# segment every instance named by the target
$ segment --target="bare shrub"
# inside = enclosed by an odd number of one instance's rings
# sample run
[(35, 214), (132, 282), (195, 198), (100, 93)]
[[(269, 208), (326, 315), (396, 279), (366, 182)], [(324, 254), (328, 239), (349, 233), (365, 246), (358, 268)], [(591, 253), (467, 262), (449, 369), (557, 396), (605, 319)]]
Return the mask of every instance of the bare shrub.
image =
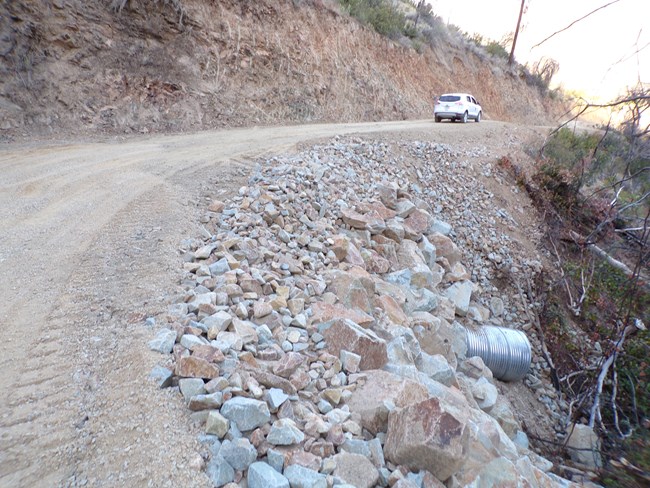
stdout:
[(556, 60), (549, 58), (543, 58), (532, 64), (522, 67), (522, 76), (528, 85), (537, 87), (540, 92), (544, 95), (548, 93), (550, 84), (553, 78), (557, 73), (559, 69), (559, 64)]
[[(178, 23), (181, 25), (186, 14), (186, 10), (181, 0), (152, 0), (155, 4), (161, 3), (165, 6), (170, 5), (178, 15), (179, 19)], [(129, 0), (110, 0), (110, 8), (115, 12), (121, 12), (126, 6)], [(130, 0), (133, 2), (134, 0)]]

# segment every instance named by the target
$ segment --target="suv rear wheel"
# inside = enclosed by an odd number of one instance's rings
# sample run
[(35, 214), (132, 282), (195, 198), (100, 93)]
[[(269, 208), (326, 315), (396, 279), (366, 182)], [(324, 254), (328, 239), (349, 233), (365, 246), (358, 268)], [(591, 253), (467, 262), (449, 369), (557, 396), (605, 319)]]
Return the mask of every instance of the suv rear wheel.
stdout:
[(463, 114), (462, 119), (462, 123), (466, 123), (468, 119), (468, 115), (467, 111)]
[(439, 123), (440, 121), (441, 123), (441, 118), (437, 116), (435, 116), (435, 122)]

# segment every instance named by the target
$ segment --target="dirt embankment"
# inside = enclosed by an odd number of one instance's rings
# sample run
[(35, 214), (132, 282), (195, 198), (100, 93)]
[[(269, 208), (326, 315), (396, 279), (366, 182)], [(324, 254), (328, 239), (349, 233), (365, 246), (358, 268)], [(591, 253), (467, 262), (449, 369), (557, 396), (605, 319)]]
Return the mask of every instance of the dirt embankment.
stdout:
[[(255, 2), (190, 0), (167, 2), (151, 0), (129, 0), (120, 12), (113, 11), (109, 0), (31, 0), (3, 2), (0, 14), (0, 138), (66, 133), (85, 134), (179, 131), (238, 126), (312, 122), (392, 120), (432, 117), (433, 95), (448, 91), (470, 91), (482, 102), (487, 118), (523, 122), (544, 121), (549, 108), (535, 90), (494, 64), (487, 64), (475, 55), (448, 44), (443, 38), (433, 49), (424, 46), (420, 53), (383, 37), (341, 13), (335, 1), (260, 0)], [(183, 5), (183, 17), (172, 5)]]

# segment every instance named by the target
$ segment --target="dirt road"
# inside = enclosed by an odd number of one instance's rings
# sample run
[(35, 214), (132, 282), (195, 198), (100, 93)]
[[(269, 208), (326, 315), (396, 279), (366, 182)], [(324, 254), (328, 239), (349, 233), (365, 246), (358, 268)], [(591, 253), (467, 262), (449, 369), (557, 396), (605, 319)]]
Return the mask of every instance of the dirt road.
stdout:
[(207, 481), (201, 473), (194, 429), (178, 395), (154, 387), (145, 377), (161, 357), (149, 351), (145, 342), (154, 334), (144, 319), (163, 315), (170, 298), (177, 292), (181, 263), (177, 249), (183, 238), (198, 235), (198, 222), (207, 197), (229, 196), (246, 180), (255, 158), (267, 153), (285, 152), (298, 143), (339, 134), (383, 132), (402, 132), (410, 137), (453, 143), (459, 141), (504, 145), (514, 126), (489, 121), (478, 124), (435, 124), (430, 121), (325, 125), (219, 131), (189, 135), (142, 137), (119, 143), (88, 143), (69, 145), (32, 144), (0, 147), (0, 318), (2, 325), (0, 424), (0, 486), (203, 486)]

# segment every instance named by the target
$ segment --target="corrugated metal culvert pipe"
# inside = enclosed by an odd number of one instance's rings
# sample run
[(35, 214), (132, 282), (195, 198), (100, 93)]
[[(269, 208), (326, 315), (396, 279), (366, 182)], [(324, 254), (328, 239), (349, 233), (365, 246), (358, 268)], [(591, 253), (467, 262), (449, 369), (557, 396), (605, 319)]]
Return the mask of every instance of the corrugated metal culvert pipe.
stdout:
[(522, 331), (494, 326), (484, 326), (477, 330), (466, 330), (467, 357), (480, 356), (485, 364), (492, 372), (495, 378), (505, 381), (514, 381), (523, 379), (528, 372), (531, 361), (531, 346), (526, 336)]

